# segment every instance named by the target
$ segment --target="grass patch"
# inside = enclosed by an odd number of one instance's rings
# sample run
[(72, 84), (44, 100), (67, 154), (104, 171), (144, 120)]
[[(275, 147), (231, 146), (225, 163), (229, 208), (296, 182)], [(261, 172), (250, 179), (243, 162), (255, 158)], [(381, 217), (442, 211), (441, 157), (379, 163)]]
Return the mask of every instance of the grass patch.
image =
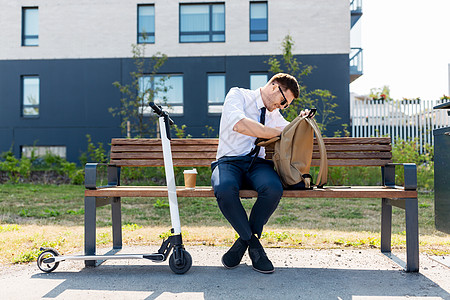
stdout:
[[(83, 248), (84, 200), (84, 186), (60, 185), (2, 184), (0, 188), (0, 262), (32, 262), (38, 254), (36, 250), (43, 246), (56, 248), (63, 253), (81, 253)], [(327, 248), (352, 247), (360, 248), (379, 247), (380, 218), (381, 204), (380, 199), (298, 199), (284, 198), (264, 229), (263, 241), (267, 246), (280, 247)], [(167, 198), (122, 198), (122, 217), (124, 245), (143, 245), (147, 244), (159, 246), (162, 238), (169, 236), (171, 224)], [(232, 245), (236, 234), (221, 213), (214, 198), (178, 198), (180, 218), (183, 231), (183, 241), (187, 244), (220, 245)], [(419, 221), (421, 250), (430, 253), (450, 253), (449, 235), (437, 232), (434, 226), (434, 194), (419, 193)], [(101, 247), (111, 247), (111, 210), (109, 206), (97, 207), (97, 239)], [(392, 238), (394, 247), (402, 249), (405, 245), (404, 210), (393, 207)], [(249, 214), (256, 199), (242, 199), (243, 206)]]
[[(84, 225), (84, 186), (70, 185), (2, 184), (0, 188), (0, 224), (14, 224), (21, 225), (28, 224), (74, 226)], [(380, 228), (380, 221), (381, 201), (377, 199), (298, 199), (284, 198), (269, 221), (268, 226), (287, 227), (306, 229), (314, 229), (354, 231), (368, 231), (377, 232)], [(122, 224), (136, 224), (140, 226), (170, 226), (170, 215), (167, 198), (122, 198)], [(178, 198), (180, 218), (183, 226), (196, 226), (200, 225), (217, 226), (230, 226), (219, 210), (215, 198)], [(431, 234), (435, 233), (434, 222), (434, 195), (430, 193), (419, 193), (419, 225), (421, 234)], [(399, 232), (404, 231), (404, 211), (393, 206), (393, 232)], [(111, 211), (109, 206), (97, 208), (97, 220), (99, 226), (107, 226), (111, 224)], [(256, 199), (242, 199), (243, 206), (249, 214)]]
[[(18, 263), (35, 262), (38, 255), (40, 247), (52, 247), (57, 249), (62, 255), (77, 254), (83, 253), (83, 242), (84, 230), (83, 226), (41, 225), (22, 225), (18, 231), (10, 231), (0, 232), (0, 263)], [(266, 247), (276, 247), (306, 249), (333, 249), (344, 248), (364, 249), (380, 247), (380, 232), (368, 232), (364, 231), (352, 232), (336, 230), (283, 228), (268, 226), (262, 234), (261, 242)], [(236, 234), (230, 226), (184, 226), (182, 231), (183, 241), (187, 248), (192, 245), (229, 246), (235, 241)], [(167, 238), (171, 234), (167, 226), (142, 226), (135, 224), (128, 224), (123, 226), (123, 246), (147, 246), (150, 252), (159, 248), (163, 238)], [(445, 255), (450, 254), (450, 243), (447, 235), (440, 234), (420, 236), (420, 249), (422, 253)], [(98, 227), (97, 232), (98, 253), (102, 253), (112, 246), (112, 236), (110, 227)], [(404, 251), (406, 247), (406, 236), (401, 234), (392, 234), (392, 245), (393, 251)]]

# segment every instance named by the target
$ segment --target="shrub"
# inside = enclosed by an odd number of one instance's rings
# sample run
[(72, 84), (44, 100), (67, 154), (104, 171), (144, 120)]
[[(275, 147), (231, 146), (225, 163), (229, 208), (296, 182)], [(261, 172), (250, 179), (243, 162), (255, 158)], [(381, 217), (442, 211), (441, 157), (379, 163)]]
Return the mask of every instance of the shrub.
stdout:
[(29, 178), (31, 170), (31, 160), (26, 157), (22, 157), (20, 160), (14, 157), (13, 152), (9, 151), (2, 154), (3, 161), (0, 161), (0, 170), (7, 172), (9, 178), (9, 182), (18, 183), (21, 176), (24, 178)]
[(1, 155), (2, 159), (0, 162), (0, 171), (6, 171), (10, 183), (18, 183), (21, 179), (29, 179), (32, 171), (54, 171), (61, 175), (67, 176), (72, 184), (83, 184), (84, 180), (84, 170), (78, 169), (75, 163), (69, 162), (65, 159), (51, 153), (46, 153), (44, 156), (40, 157), (35, 156), (33, 151), (31, 158), (23, 157), (19, 159), (15, 158), (12, 152), (8, 151)]
[[(417, 139), (403, 140), (398, 139), (392, 149), (393, 157), (393, 162), (398, 163), (415, 163), (417, 166), (417, 183), (419, 189), (430, 191), (434, 188), (434, 147), (426, 143), (423, 153), (421, 154), (418, 148), (418, 143)], [(404, 184), (404, 172), (402, 167), (398, 167), (396, 170), (396, 184)]]
[(87, 153), (87, 157), (89, 160), (89, 162), (94, 162), (105, 163), (109, 157), (106, 155), (106, 151), (103, 146), (103, 143), (99, 142), (97, 143), (97, 147), (92, 141), (92, 137), (88, 134), (86, 135), (88, 146)]

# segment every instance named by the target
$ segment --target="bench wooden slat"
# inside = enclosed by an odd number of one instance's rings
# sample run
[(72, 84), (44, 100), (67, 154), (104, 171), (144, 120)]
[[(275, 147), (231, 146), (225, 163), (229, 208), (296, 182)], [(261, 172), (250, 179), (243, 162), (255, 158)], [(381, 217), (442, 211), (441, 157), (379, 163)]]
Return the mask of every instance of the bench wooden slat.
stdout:
[[(349, 188), (345, 187), (326, 187), (325, 189), (303, 190), (285, 190), (283, 194), (283, 198), (395, 198), (397, 197), (412, 198), (417, 198), (417, 191), (406, 191), (401, 188), (388, 188), (380, 186), (366, 187), (368, 186), (353, 186)], [(167, 197), (167, 188), (159, 186), (131, 186), (121, 187), (103, 188), (95, 190), (85, 190), (85, 196), (106, 197)], [(177, 187), (177, 196), (182, 197), (214, 197), (214, 193), (212, 187), (198, 187), (193, 190), (188, 190), (183, 187)], [(257, 192), (252, 190), (240, 190), (240, 197), (257, 197)]]
[[(389, 163), (392, 163), (392, 160), (373, 159), (371, 160), (349, 159), (343, 160), (336, 159), (336, 160), (331, 159), (327, 161), (329, 166), (344, 166), (348, 167), (359, 166), (383, 166)], [(111, 160), (110, 163), (117, 166), (124, 167), (147, 167), (164, 166), (164, 162), (163, 159), (155, 159), (153, 160)], [(179, 167), (208, 167), (211, 165), (212, 159), (179, 159), (177, 160), (173, 160), (173, 165)], [(316, 167), (320, 165), (320, 159), (313, 159), (311, 165), (311, 166)]]
[[(325, 144), (390, 144), (391, 142), (391, 138), (387, 137), (365, 138), (356, 138), (340, 137), (326, 138), (327, 137), (323, 138)], [(315, 138), (313, 142), (317, 143)]]
[[(364, 137), (360, 138), (337, 137), (329, 138), (325, 137), (324, 140), (325, 144), (390, 144), (392, 140), (388, 137), (377, 137), (373, 138), (369, 137), (365, 138)], [(117, 138), (113, 138), (111, 145), (129, 145), (144, 144), (148, 145), (157, 144), (161, 144), (161, 139), (135, 139)], [(203, 138), (183, 139), (179, 139), (175, 138), (171, 140), (171, 145), (184, 144), (199, 144), (203, 145), (207, 144), (212, 145), (218, 145), (218, 138)]]
[[(393, 162), (389, 159), (373, 159), (369, 160), (353, 159), (348, 159), (344, 160), (338, 159), (328, 159), (328, 165), (331, 166), (383, 166)], [(126, 166), (133, 167), (153, 167), (164, 166), (164, 162), (162, 158), (160, 159), (151, 159), (129, 160), (111, 159), (110, 163), (117, 166), (126, 167)], [(210, 166), (212, 161), (215, 159), (187, 159), (179, 159), (173, 160), (173, 165), (181, 167), (195, 167)], [(310, 166), (316, 167), (320, 165), (320, 159), (313, 159)]]
[[(130, 153), (124, 152), (126, 153), (111, 153), (111, 159), (117, 160), (118, 159), (156, 159), (163, 158), (163, 152), (146, 152)], [(205, 152), (200, 154), (197, 152), (173, 152), (172, 157), (174, 160), (179, 159), (200, 158), (198, 157), (204, 158), (208, 158), (212, 161), (215, 160), (216, 152)]]
[[(138, 145), (116, 145), (112, 146), (111, 151), (112, 152), (162, 152), (162, 147), (161, 143), (156, 145), (150, 145), (146, 146)], [(188, 151), (195, 152), (217, 152), (217, 145), (178, 145), (171, 147), (172, 152)]]
[[(392, 150), (390, 145), (388, 145), (350, 144), (345, 145), (333, 144), (326, 144), (327, 152), (333, 152), (356, 151), (384, 151), (388, 152)], [(112, 152), (162, 152), (162, 148), (161, 144), (157, 144), (153, 145), (144, 146), (140, 145), (141, 146), (126, 145), (112, 146)], [(203, 145), (172, 145), (170, 149), (174, 152), (181, 151), (188, 151), (197, 152), (210, 151), (217, 152), (217, 145), (211, 145), (207, 146)], [(318, 152), (319, 150), (318, 145), (313, 145), (313, 151)], [(268, 147), (267, 149), (272, 149)]]
[[(164, 166), (164, 162), (162, 158), (161, 159), (149, 160), (110, 160), (110, 164), (112, 164), (120, 167), (124, 167), (128, 166), (133, 167), (147, 167)], [(210, 166), (213, 159), (180, 159), (178, 160), (173, 160), (173, 165), (180, 167), (197, 167)]]
[[(161, 145), (161, 139), (124, 139), (116, 138), (112, 140), (111, 145), (115, 146), (116, 145)], [(200, 138), (196, 139), (171, 139), (171, 146), (190, 144), (188, 145), (195, 145), (193, 144), (202, 145), (218, 145), (218, 139), (213, 139)]]
[[(392, 163), (392, 160), (384, 159), (361, 160), (359, 159), (347, 159), (343, 160), (339, 159), (332, 159), (328, 160), (328, 166), (341, 166), (345, 167), (364, 166), (384, 166), (389, 163)], [(316, 167), (320, 165), (320, 160), (318, 159), (313, 159), (310, 165)]]
[[(324, 143), (330, 145), (334, 144), (345, 145), (350, 144), (348, 145), (359, 144), (390, 145), (391, 141), (390, 137), (384, 137), (380, 138), (324, 138)], [(161, 145), (161, 139), (112, 139), (111, 146), (128, 145), (132, 146), (147, 145)], [(171, 139), (171, 146), (184, 145), (212, 145), (218, 145), (218, 139), (211, 139), (209, 138), (205, 139), (200, 138), (196, 139)], [(313, 143), (317, 144), (316, 138)]]
[[(334, 152), (328, 153), (327, 151), (327, 158), (330, 159), (359, 159), (363, 160), (374, 159), (391, 159), (392, 157), (391, 153), (387, 152)], [(320, 159), (320, 153), (318, 152), (313, 152), (313, 159)]]
[[(336, 144), (325, 144), (327, 150), (327, 154), (329, 152), (334, 152), (355, 151), (384, 151), (388, 152), (392, 150), (390, 145), (386, 145), (382, 144), (383, 145), (375, 144), (348, 144), (344, 145)], [(313, 147), (313, 151), (318, 152), (319, 150), (318, 145), (314, 145)]]

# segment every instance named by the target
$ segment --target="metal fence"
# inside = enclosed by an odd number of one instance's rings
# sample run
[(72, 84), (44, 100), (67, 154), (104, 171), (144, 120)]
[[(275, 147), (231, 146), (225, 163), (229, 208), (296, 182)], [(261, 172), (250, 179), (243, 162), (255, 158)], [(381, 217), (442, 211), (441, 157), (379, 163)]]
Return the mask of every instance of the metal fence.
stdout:
[(369, 137), (390, 136), (394, 145), (398, 139), (405, 140), (414, 140), (415, 138), (420, 153), (424, 152), (425, 144), (434, 145), (433, 129), (449, 126), (450, 122), (450, 117), (445, 110), (433, 110), (433, 107), (443, 102), (442, 100), (426, 101), (420, 99), (390, 100), (371, 100), (367, 99), (361, 100), (355, 99), (351, 104), (351, 113), (352, 137)]

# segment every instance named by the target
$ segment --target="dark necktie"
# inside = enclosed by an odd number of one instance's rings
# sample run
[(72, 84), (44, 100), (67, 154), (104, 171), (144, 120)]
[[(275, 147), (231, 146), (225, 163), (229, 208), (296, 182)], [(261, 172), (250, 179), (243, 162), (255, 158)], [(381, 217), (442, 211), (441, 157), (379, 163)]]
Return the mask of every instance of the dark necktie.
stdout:
[[(254, 156), (250, 165), (248, 169), (249, 170), (253, 164), (256, 158), (257, 157), (258, 157), (260, 150), (261, 147), (259, 146), (255, 146), (252, 150), (248, 155), (249, 156)], [(261, 108), (260, 119), (260, 123), (264, 125), (265, 123), (266, 106)]]
[(264, 108), (261, 108), (260, 119), (260, 123), (264, 125), (265, 123), (265, 117), (266, 111), (266, 107), (262, 107)]

